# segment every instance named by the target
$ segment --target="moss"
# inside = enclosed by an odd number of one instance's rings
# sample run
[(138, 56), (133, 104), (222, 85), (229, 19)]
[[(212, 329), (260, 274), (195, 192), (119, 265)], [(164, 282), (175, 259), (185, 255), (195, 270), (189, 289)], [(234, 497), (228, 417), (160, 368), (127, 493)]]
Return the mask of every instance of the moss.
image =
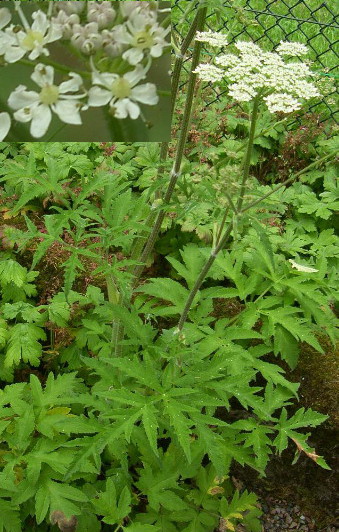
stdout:
[(326, 354), (319, 353), (307, 344), (303, 343), (301, 346), (300, 358), (296, 369), (286, 376), (291, 380), (302, 383), (299, 389), (300, 401), (303, 406), (312, 408), (322, 413), (329, 415), (327, 426), (333, 429), (339, 429), (339, 410), (338, 406), (339, 388), (339, 354), (338, 345), (335, 349), (325, 337), (319, 339)]

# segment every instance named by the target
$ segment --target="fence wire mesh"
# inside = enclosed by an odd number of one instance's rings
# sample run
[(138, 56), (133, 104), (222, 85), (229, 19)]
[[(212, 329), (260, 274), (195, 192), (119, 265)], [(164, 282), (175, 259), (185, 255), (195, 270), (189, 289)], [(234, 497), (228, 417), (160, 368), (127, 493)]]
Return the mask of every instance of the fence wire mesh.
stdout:
[[(304, 112), (319, 114), (319, 122), (331, 119), (334, 123), (339, 124), (338, 96), (339, 30), (339, 16), (338, 5), (335, 0), (324, 2), (317, 0), (228, 0), (222, 3), (222, 10), (217, 14), (210, 10), (205, 28), (226, 33), (230, 44), (237, 40), (250, 40), (259, 44), (268, 51), (273, 51), (281, 40), (302, 42), (308, 46), (310, 52), (308, 56), (312, 62), (312, 69), (317, 71), (322, 80), (322, 100), (304, 107)], [(175, 0), (172, 9), (174, 38), (180, 42), (194, 15), (200, 2)], [(205, 84), (211, 88), (206, 93), (204, 103), (206, 107), (221, 99), (226, 92), (210, 84)], [(184, 70), (189, 73), (190, 57), (188, 52), (184, 62)], [(209, 54), (208, 50), (203, 48), (204, 61)], [(180, 87), (184, 86), (187, 81), (183, 80)]]

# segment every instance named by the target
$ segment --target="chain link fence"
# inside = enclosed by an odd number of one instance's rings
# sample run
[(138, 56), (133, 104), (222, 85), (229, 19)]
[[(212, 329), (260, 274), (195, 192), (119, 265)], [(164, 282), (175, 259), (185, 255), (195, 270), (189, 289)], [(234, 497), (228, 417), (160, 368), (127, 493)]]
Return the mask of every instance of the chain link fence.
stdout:
[[(312, 61), (312, 69), (318, 73), (321, 80), (321, 89), (323, 99), (305, 107), (305, 112), (319, 114), (319, 122), (330, 120), (339, 125), (338, 97), (339, 29), (339, 4), (334, 0), (323, 2), (316, 0), (228, 0), (222, 3), (222, 9), (215, 13), (210, 12), (205, 28), (226, 33), (230, 44), (237, 40), (250, 40), (257, 43), (268, 51), (273, 51), (281, 40), (302, 42), (308, 46), (310, 52), (307, 57)], [(195, 13), (199, 3), (180, 0), (175, 0), (172, 9), (174, 38), (180, 43), (183, 34), (188, 27)], [(206, 93), (204, 104), (206, 107), (219, 100), (227, 92), (207, 83), (210, 88)], [(184, 69), (189, 72), (190, 57), (188, 53), (184, 63)], [(203, 61), (206, 62), (208, 55), (212, 55), (204, 47), (203, 52)], [(186, 81), (182, 80), (181, 88), (185, 85)]]

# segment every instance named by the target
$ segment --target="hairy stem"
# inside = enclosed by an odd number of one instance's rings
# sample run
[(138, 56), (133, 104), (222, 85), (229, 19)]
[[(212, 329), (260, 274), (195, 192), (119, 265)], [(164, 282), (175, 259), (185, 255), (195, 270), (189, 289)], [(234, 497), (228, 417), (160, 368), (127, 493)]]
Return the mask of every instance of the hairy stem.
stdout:
[[(196, 74), (193, 73), (199, 62), (201, 49), (201, 42), (196, 41), (194, 47), (192, 58), (191, 71), (189, 79), (185, 107), (183, 115), (182, 124), (175, 159), (171, 173), (169, 184), (163, 199), (163, 204), (166, 206), (169, 202), (173, 193), (177, 180), (180, 174), (180, 169), (187, 137), (194, 96), (194, 91), (196, 79)], [(147, 260), (153, 248), (158, 236), (165, 215), (165, 211), (163, 208), (158, 214), (151, 233), (149, 236), (140, 258), (142, 264), (137, 266), (134, 271), (134, 288), (136, 285), (143, 269), (143, 265)], [(196, 29), (201, 32), (204, 26), (208, 8), (204, 7), (198, 10)]]
[(177, 95), (181, 72), (183, 64), (184, 56), (190, 45), (197, 29), (197, 25), (199, 21), (198, 14), (199, 16), (199, 11), (198, 11), (192, 23), (188, 32), (181, 45), (180, 50), (176, 53), (176, 57), (172, 77), (172, 115), (174, 110)]
[(236, 208), (237, 211), (240, 211), (243, 203), (246, 187), (247, 182), (249, 175), (250, 165), (256, 126), (260, 101), (260, 94), (254, 98), (251, 118), (251, 122), (249, 135), (245, 157), (244, 162), (243, 171), (243, 175), (242, 179), (240, 192)]
[[(144, 245), (146, 237), (146, 232), (142, 230), (137, 236), (134, 240), (132, 246), (131, 259), (140, 262), (141, 258), (142, 249)], [(160, 180), (164, 172), (164, 163), (167, 157), (169, 143), (166, 142), (161, 143), (160, 156), (160, 165), (157, 170), (156, 181)], [(145, 223), (145, 227), (152, 227), (155, 221), (157, 215), (155, 211), (151, 211)], [(161, 199), (161, 193), (158, 189), (155, 194), (156, 199)]]

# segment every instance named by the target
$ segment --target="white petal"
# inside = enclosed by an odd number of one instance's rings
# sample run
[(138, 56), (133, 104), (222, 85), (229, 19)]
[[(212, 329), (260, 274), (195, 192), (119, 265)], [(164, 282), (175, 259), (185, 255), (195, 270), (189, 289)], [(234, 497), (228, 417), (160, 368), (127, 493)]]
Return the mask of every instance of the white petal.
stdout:
[(143, 52), (140, 50), (135, 48), (131, 48), (123, 53), (122, 58), (132, 65), (136, 65), (141, 62), (144, 56)]
[(114, 81), (118, 79), (120, 77), (116, 74), (110, 73), (100, 73), (96, 71), (92, 71), (92, 83), (95, 85), (100, 85), (105, 87), (108, 89), (110, 89)]
[(78, 107), (76, 101), (59, 100), (52, 106), (53, 110), (63, 122), (70, 124), (74, 124), (78, 125), (82, 124), (81, 118)]
[(34, 60), (38, 58), (41, 55), (49, 56), (49, 52), (47, 48), (44, 48), (42, 44), (38, 45), (35, 46), (35, 47), (30, 53), (28, 57), (30, 60)]
[(152, 57), (156, 57), (156, 58), (161, 56), (163, 51), (163, 46), (160, 44), (156, 44), (151, 48), (150, 52)]
[(77, 73), (70, 72), (69, 75), (71, 78), (70, 80), (63, 82), (59, 85), (59, 93), (62, 94), (69, 92), (76, 92), (80, 88), (83, 83), (83, 81), (80, 75), (76, 74)]
[(114, 104), (115, 110), (115, 117), (121, 119), (125, 118), (129, 115), (132, 119), (136, 119), (138, 118), (140, 114), (140, 110), (139, 106), (127, 98), (118, 101)]
[(89, 90), (88, 95), (88, 105), (93, 107), (97, 107), (105, 105), (111, 100), (113, 96), (111, 91), (105, 90), (107, 89), (102, 89), (99, 87), (93, 87)]
[(10, 128), (11, 122), (10, 117), (8, 113), (2, 112), (4, 113), (0, 113), (0, 141), (2, 141), (6, 136), (7, 135)]
[(133, 86), (136, 85), (141, 79), (145, 79), (146, 75), (146, 71), (142, 65), (137, 65), (135, 69), (132, 71), (128, 72), (122, 76)]
[(148, 83), (133, 88), (131, 92), (131, 97), (135, 100), (145, 104), (152, 105), (156, 105), (160, 99), (156, 93), (156, 87), (153, 83)]
[(310, 273), (317, 272), (320, 270), (313, 268), (301, 265), (296, 262), (292, 259), (289, 259), (290, 264), (291, 262), (292, 267), (297, 269), (299, 271)]
[(48, 32), (44, 41), (47, 43), (49, 43), (53, 42), (62, 38), (63, 34), (63, 30), (62, 25), (53, 23), (51, 21), (50, 26)]
[[(16, 120), (20, 122), (26, 123), (31, 121), (32, 120), (34, 105), (30, 106), (32, 107), (28, 107), (22, 108), (15, 112), (13, 115), (15, 119)], [(38, 105), (37, 103), (36, 106)]]
[(39, 101), (39, 96), (37, 92), (31, 91), (27, 91), (25, 86), (21, 85), (16, 88), (14, 92), (11, 93), (8, 99), (8, 105), (12, 108), (16, 110), (31, 106), (33, 104)]
[(49, 29), (50, 22), (47, 18), (46, 14), (40, 10), (32, 13), (32, 17), (34, 20), (33, 25), (32, 23), (31, 29), (36, 32), (40, 32), (43, 36), (46, 34), (48, 27)]
[(112, 31), (113, 31), (113, 34), (115, 42), (124, 44), (128, 44), (131, 42), (132, 38), (130, 34), (128, 32), (125, 26), (121, 25), (117, 25), (119, 26), (114, 27)]
[(31, 76), (31, 78), (38, 86), (43, 87), (47, 85), (52, 85), (54, 80), (54, 69), (52, 66), (46, 65), (39, 63), (40, 64), (36, 65), (33, 73)]
[(24, 56), (26, 52), (21, 48), (17, 46), (9, 46), (6, 50), (4, 56), (5, 61), (9, 63), (14, 63), (19, 60)]
[(11, 15), (10, 11), (6, 8), (1, 8), (0, 11), (0, 29), (4, 28), (10, 21), (11, 19)]
[(32, 117), (32, 121), (31, 125), (30, 132), (33, 137), (38, 138), (42, 137), (46, 132), (48, 128), (51, 121), (52, 114), (49, 106), (45, 105), (40, 105), (33, 109)]

